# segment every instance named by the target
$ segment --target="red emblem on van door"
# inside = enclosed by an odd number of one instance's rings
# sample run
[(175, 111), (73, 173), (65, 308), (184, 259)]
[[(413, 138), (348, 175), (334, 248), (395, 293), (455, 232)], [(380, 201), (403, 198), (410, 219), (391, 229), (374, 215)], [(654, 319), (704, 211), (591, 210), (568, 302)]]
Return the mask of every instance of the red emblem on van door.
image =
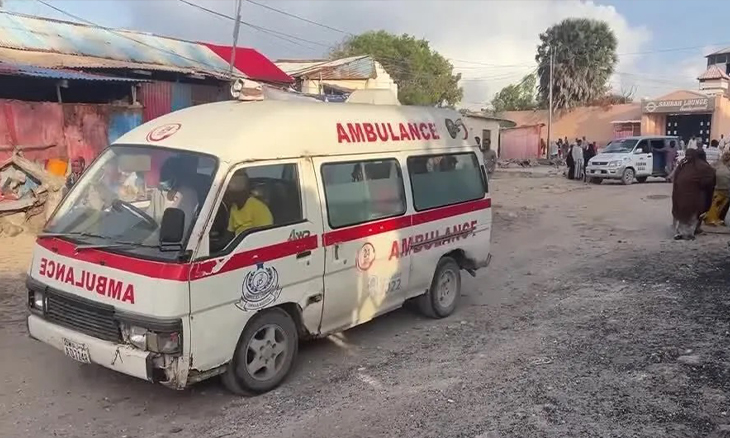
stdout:
[(358, 270), (363, 271), (367, 271), (372, 265), (375, 259), (375, 251), (374, 246), (370, 243), (365, 243), (362, 247), (358, 252), (356, 262), (356, 266)]
[(168, 124), (160, 126), (156, 128), (149, 132), (147, 136), (147, 140), (151, 142), (156, 142), (161, 141), (168, 138), (176, 133), (181, 128), (181, 124), (177, 123), (172, 124)]

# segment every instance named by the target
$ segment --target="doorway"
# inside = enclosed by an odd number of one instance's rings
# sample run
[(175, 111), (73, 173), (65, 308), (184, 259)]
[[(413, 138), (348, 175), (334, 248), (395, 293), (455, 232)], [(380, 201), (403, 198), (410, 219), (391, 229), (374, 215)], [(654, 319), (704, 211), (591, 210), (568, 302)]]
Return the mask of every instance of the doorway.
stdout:
[(703, 144), (709, 144), (710, 140), (712, 114), (671, 114), (666, 116), (666, 135), (675, 136), (679, 136), (686, 144), (693, 135), (702, 139)]

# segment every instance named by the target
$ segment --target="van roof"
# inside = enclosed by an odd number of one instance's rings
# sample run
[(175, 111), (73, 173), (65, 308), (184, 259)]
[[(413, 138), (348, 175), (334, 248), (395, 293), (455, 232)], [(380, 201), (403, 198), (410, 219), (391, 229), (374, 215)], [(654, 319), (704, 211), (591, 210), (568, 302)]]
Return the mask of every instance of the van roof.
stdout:
[(633, 136), (623, 137), (616, 140), (632, 140), (653, 139), (676, 139), (679, 137), (678, 136), (656, 135), (644, 135), (640, 136)]
[(321, 156), (411, 150), (458, 148), (473, 146), (459, 113), (453, 110), (424, 107), (284, 101), (227, 101), (191, 107), (159, 117), (134, 129), (117, 140), (115, 144), (149, 145), (212, 154), (225, 161), (263, 160), (307, 156)]

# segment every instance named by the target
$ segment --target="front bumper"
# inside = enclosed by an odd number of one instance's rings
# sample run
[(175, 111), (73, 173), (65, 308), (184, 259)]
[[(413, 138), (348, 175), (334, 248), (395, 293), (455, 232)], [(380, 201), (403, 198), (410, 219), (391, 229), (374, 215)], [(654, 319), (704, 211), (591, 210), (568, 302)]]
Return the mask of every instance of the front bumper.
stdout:
[(52, 323), (36, 315), (29, 315), (28, 320), (28, 328), (30, 336), (35, 339), (50, 345), (64, 352), (64, 339), (85, 345), (88, 349), (91, 362), (128, 375), (153, 382), (153, 368), (152, 353), (139, 350), (131, 346), (104, 341)]
[(586, 173), (587, 177), (591, 177), (607, 179), (621, 179), (625, 168), (625, 166), (617, 167), (607, 167), (603, 166), (599, 167), (589, 166), (586, 169)]

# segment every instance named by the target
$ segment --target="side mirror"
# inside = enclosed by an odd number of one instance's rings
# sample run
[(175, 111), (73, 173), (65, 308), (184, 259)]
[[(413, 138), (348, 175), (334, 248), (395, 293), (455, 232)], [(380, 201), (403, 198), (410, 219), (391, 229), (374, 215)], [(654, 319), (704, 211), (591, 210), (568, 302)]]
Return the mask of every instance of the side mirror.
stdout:
[(160, 244), (181, 244), (184, 236), (185, 220), (185, 214), (181, 209), (173, 208), (166, 208), (163, 214), (160, 229)]

